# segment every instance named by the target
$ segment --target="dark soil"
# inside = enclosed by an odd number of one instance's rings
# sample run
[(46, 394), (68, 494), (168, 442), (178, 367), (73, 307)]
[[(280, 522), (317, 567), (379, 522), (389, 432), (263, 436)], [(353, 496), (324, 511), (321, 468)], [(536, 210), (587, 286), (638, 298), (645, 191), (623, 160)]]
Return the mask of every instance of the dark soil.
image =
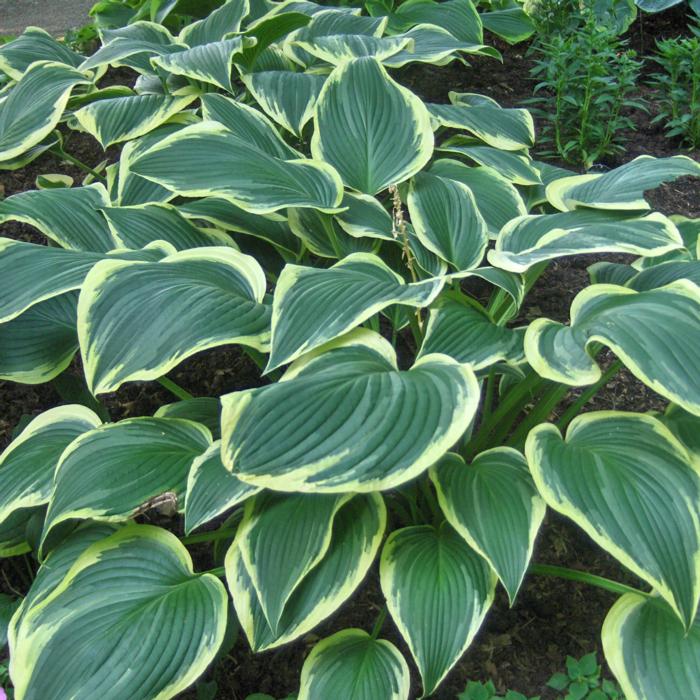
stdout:
[[(556, 697), (543, 687), (551, 674), (562, 669), (567, 655), (579, 656), (596, 649), (601, 660), (600, 626), (616, 596), (596, 588), (554, 578), (529, 576), (512, 609), (500, 588), (495, 604), (473, 644), (433, 697), (443, 700), (453, 700), (469, 680), (493, 680), (501, 691), (509, 687), (530, 695), (541, 694), (544, 700)], [(249, 693), (266, 692), (279, 699), (297, 690), (301, 664), (316, 641), (345, 627), (359, 627), (370, 631), (383, 602), (375, 567), (359, 590), (336, 614), (303, 639), (271, 652), (252, 655), (242, 634), (228, 656), (208, 674), (218, 682), (218, 699), (243, 700)], [(439, 69), (422, 66), (401, 70), (399, 79), (428, 101), (445, 102), (448, 90), (480, 92), (489, 95), (505, 106), (519, 106), (532, 92), (526, 46), (509, 47), (495, 42), (505, 58), (502, 64), (492, 59), (474, 58), (470, 70), (456, 62)], [(643, 585), (589, 540), (583, 532), (562, 517), (549, 513), (539, 535), (534, 561), (576, 568), (635, 585)], [(236, 347), (203, 352), (184, 362), (169, 376), (196, 396), (214, 396), (263, 384), (258, 367)], [(523, 318), (549, 317), (566, 323), (572, 298), (588, 284), (587, 267), (601, 257), (579, 256), (552, 263), (526, 300)], [(29, 386), (0, 381), (0, 450), (8, 443), (15, 427), (24, 419), (63, 402), (53, 385)], [(584, 410), (614, 409), (635, 411), (662, 410), (666, 403), (623, 369)], [(130, 383), (115, 393), (103, 397), (112, 419), (153, 414), (158, 407), (176, 399), (156, 383)], [(647, 194), (654, 208), (665, 213), (700, 217), (700, 181), (683, 179)], [(37, 174), (49, 172), (65, 172), (80, 182), (84, 173), (47, 155), (20, 172), (0, 173), (0, 192), (7, 196), (33, 187)], [(637, 115), (637, 132), (631, 135), (624, 161), (643, 153), (662, 156), (678, 154), (678, 145), (665, 138), (660, 127), (649, 124), (650, 117)], [(685, 30), (685, 13), (673, 11), (645, 20), (643, 31), (637, 23), (630, 32), (630, 42), (639, 50), (649, 50), (655, 37), (672, 36)], [(106, 156), (89, 136), (73, 133), (68, 150), (93, 167)], [(12, 562), (0, 561), (0, 591), (26, 590), (26, 582)], [(0, 226), (0, 235), (43, 244), (44, 238), (28, 225), (10, 223)], [(389, 618), (381, 635), (397, 644), (408, 660), (411, 654)], [(206, 549), (198, 548), (194, 554), (199, 570), (213, 566)], [(420, 680), (412, 667), (415, 697), (419, 697)], [(182, 523), (172, 521), (161, 523), (180, 533)], [(183, 699), (194, 700), (196, 694), (193, 689), (181, 695)], [(78, 359), (68, 371), (80, 377)], [(605, 365), (612, 359), (609, 353), (600, 359)]]

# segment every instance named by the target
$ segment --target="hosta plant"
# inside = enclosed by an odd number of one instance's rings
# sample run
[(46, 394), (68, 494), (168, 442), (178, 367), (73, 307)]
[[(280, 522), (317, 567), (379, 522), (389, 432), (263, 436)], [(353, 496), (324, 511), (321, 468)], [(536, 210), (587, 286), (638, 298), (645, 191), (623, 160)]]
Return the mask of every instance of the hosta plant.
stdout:
[[(10, 674), (17, 700), (79, 698), (171, 698), (196, 681), (227, 647), (237, 620), (253, 654), (299, 640), (344, 605), (376, 561), (386, 606), (365, 629), (339, 629), (314, 645), (301, 670), (299, 700), (352, 696), (359, 700), (403, 699), (431, 695), (473, 641), (501, 585), (513, 603), (527, 574), (573, 576), (621, 594), (602, 628), (606, 657), (628, 698), (677, 699), (677, 689), (699, 696), (700, 482), (698, 459), (700, 304), (697, 222), (651, 213), (643, 192), (677, 177), (700, 174), (699, 164), (687, 157), (640, 158), (605, 174), (580, 175), (532, 161), (533, 125), (527, 110), (504, 108), (478, 93), (451, 93), (447, 103), (426, 103), (399, 83), (393, 70), (414, 62), (441, 64), (474, 53), (486, 53), (479, 15), (469, 1), (404, 3), (382, 17), (305, 2), (258, 3), (232, 0), (176, 35), (149, 20), (102, 32), (103, 46), (87, 60), (34, 28), (0, 50), (0, 65), (11, 81), (0, 99), (0, 168), (19, 168), (48, 150), (71, 162), (69, 130), (86, 131), (110, 152), (107, 166), (88, 169), (81, 186), (55, 176), (0, 202), (0, 220), (30, 223), (51, 245), (2, 238), (0, 245), (0, 379), (29, 384), (85, 379), (74, 400), (32, 417), (0, 456), (0, 555), (11, 560), (31, 552), (40, 567), (9, 623)], [(641, 581), (639, 589), (530, 560), (547, 506), (567, 516)], [(597, 264), (592, 285), (575, 297), (568, 326), (543, 317), (526, 323), (523, 300), (552, 260), (583, 253), (631, 253), (634, 265)], [(189, 356), (223, 345), (239, 347), (261, 366), (258, 385), (219, 396), (191, 395), (166, 376)], [(580, 411), (622, 365), (670, 403), (664, 415)], [(178, 398), (148, 415), (113, 422), (100, 398), (131, 383), (159, 381)], [(388, 614), (406, 643), (423, 688), (411, 688), (408, 660), (381, 632)], [(137, 72), (133, 85), (99, 88), (102, 74), (115, 65)], [(618, 358), (603, 365), (604, 346)]]

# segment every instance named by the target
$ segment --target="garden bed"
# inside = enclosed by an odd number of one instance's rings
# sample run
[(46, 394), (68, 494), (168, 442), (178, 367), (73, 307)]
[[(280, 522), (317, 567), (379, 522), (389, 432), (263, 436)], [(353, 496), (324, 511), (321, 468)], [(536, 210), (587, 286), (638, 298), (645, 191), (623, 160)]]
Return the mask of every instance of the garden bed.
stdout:
[[(469, 679), (492, 679), (501, 690), (509, 687), (528, 694), (551, 697), (543, 686), (554, 672), (562, 669), (567, 655), (580, 656), (595, 649), (601, 660), (600, 625), (616, 597), (611, 593), (560, 579), (528, 576), (512, 609), (502, 589), (475, 641), (433, 697), (439, 700), (453, 700)], [(215, 677), (221, 698), (242, 699), (252, 692), (264, 692), (280, 698), (298, 689), (300, 668), (310, 649), (320, 639), (344, 627), (359, 627), (369, 631), (383, 602), (376, 564), (362, 586), (337, 613), (300, 640), (276, 650), (251, 656), (244, 635), (240, 636), (227, 661), (218, 665)], [(478, 92), (492, 97), (505, 107), (519, 106), (533, 91), (525, 45), (509, 46), (496, 42), (504, 57), (503, 65), (487, 58), (475, 58), (469, 70), (457, 63), (441, 68), (421, 66), (403, 70), (398, 79), (426, 100), (444, 103), (448, 90)], [(634, 585), (640, 583), (567, 520), (550, 512), (540, 533), (532, 561), (580, 569)], [(265, 383), (256, 364), (236, 348), (222, 348), (201, 353), (179, 365), (170, 375), (178, 384), (196, 396), (216, 396)], [(580, 256), (551, 263), (522, 308), (523, 318), (544, 316), (566, 322), (573, 297), (589, 283), (586, 268), (600, 257)], [(8, 445), (13, 430), (22, 419), (63, 403), (63, 399), (51, 385), (30, 386), (0, 381), (0, 449)], [(623, 369), (588, 406), (586, 410), (662, 410), (666, 403)], [(113, 420), (152, 415), (157, 408), (174, 398), (157, 384), (132, 383), (102, 398)], [(641, 154), (667, 156), (678, 153), (677, 144), (664, 137), (661, 125), (649, 126), (650, 117), (635, 115), (637, 131), (630, 135), (625, 155), (606, 164), (612, 168)], [(700, 218), (700, 180), (680, 180), (648, 194), (655, 210)], [(40, 158), (24, 170), (0, 173), (0, 190), (7, 196), (33, 188), (39, 173), (64, 172), (82, 180), (82, 172), (49, 156)], [(644, 18), (644, 25), (635, 24), (629, 32), (633, 46), (651, 48), (654, 38), (685, 32), (685, 13), (680, 10)], [(70, 152), (93, 167), (105, 156), (98, 144), (87, 135), (72, 134)], [(0, 592), (25, 593), (27, 583), (8, 560), (1, 560)], [(27, 225), (8, 223), (0, 227), (3, 236), (31, 242), (43, 242), (43, 238)], [(409, 658), (411, 654), (389, 618), (382, 633)], [(181, 533), (182, 523), (158, 521)], [(69, 372), (80, 375), (77, 359)], [(182, 694), (183, 698), (196, 698), (194, 690)], [(653, 109), (653, 96), (643, 87)], [(415, 688), (419, 688), (418, 676), (412, 678)]]

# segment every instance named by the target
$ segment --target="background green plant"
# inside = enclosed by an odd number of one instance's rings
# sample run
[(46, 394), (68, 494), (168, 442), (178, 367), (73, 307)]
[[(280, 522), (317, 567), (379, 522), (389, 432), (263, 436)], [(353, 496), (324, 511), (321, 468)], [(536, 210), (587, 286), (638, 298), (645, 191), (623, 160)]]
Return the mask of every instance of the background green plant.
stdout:
[(669, 138), (678, 138), (682, 144), (692, 149), (700, 146), (700, 37), (692, 37), (667, 39), (657, 42), (656, 54), (651, 57), (661, 70), (653, 74), (651, 84), (655, 91), (655, 101), (659, 107), (659, 113), (652, 121), (662, 123)]

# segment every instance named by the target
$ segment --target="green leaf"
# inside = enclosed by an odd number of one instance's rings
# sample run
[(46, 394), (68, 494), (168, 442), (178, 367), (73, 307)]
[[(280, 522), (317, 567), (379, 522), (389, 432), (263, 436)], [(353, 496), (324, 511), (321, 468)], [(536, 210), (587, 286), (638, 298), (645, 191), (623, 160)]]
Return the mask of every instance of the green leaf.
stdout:
[(193, 197), (218, 196), (227, 199), (243, 209), (260, 214), (270, 213), (286, 207), (310, 207), (333, 212), (342, 201), (342, 184), (336, 171), (323, 161), (302, 159), (285, 160), (269, 155), (255, 146), (230, 132), (227, 128), (215, 122), (204, 122), (187, 127), (172, 135), (166, 137), (139, 157), (131, 166), (134, 172), (181, 195)]
[(641, 216), (616, 215), (609, 212), (582, 209), (564, 213), (533, 216), (520, 216), (505, 224), (496, 241), (495, 249), (488, 254), (489, 261), (492, 265), (516, 272), (524, 272), (535, 264), (562, 256), (586, 253), (612, 252), (627, 253), (644, 256), (653, 256), (681, 248), (683, 241), (675, 225), (666, 217), (658, 213)]
[(418, 238), (425, 247), (449, 263), (458, 271), (466, 271), (478, 266), (485, 254), (488, 238), (486, 223), (478, 210), (472, 191), (463, 183), (450, 179), (427, 173), (420, 173), (414, 177), (411, 183), (408, 196), (408, 210)]
[(253, 97), (268, 116), (285, 129), (299, 138), (306, 123), (312, 118), (317, 99), (325, 80), (325, 76), (287, 71), (262, 71), (243, 76), (243, 81)]
[(696, 618), (688, 633), (668, 605), (656, 598), (646, 598), (632, 593), (619, 598), (606, 617), (602, 631), (602, 640), (606, 659), (617, 679), (627, 700), (642, 700), (647, 697), (656, 700), (674, 700), (684, 697), (697, 697), (700, 693), (700, 618)]
[(144, 250), (130, 251), (116, 251), (107, 255), (39, 245), (0, 238), (0, 322), (6, 322), (18, 316), (31, 307), (38, 303), (73, 290), (79, 289), (86, 275), (96, 263), (108, 258), (117, 259), (156, 260), (166, 255), (167, 251), (157, 245)]
[(339, 225), (335, 218), (328, 214), (307, 208), (287, 209), (289, 227), (294, 234), (312, 254), (322, 257), (337, 259), (341, 259), (349, 255), (360, 252), (366, 253), (376, 250), (377, 246), (373, 240), (349, 236)]
[(21, 603), (21, 599), (13, 599), (8, 595), (0, 594), (0, 649), (4, 648), (7, 643), (7, 632), (10, 621), (11, 618)]
[(480, 139), (490, 146), (507, 151), (517, 151), (534, 145), (534, 125), (530, 113), (524, 109), (504, 109), (492, 100), (476, 101), (472, 104), (461, 103), (448, 105), (440, 104), (427, 104), (431, 116), (436, 119), (440, 126), (467, 131)]
[(489, 167), (468, 167), (456, 161), (449, 159), (439, 159), (430, 168), (431, 174), (461, 182), (470, 189), (474, 197), (479, 212), (487, 225), (489, 236), (495, 238), (503, 227), (512, 219), (527, 214), (527, 209), (520, 195), (515, 187), (495, 170)]
[(88, 408), (77, 405), (67, 405), (48, 410), (33, 419), (29, 423), (0, 456), (0, 523), (4, 521), (21, 509), (35, 508), (48, 503), (53, 489), (54, 473), (62, 453), (71, 442), (82, 434), (99, 426), (102, 420)]
[(37, 61), (48, 61), (66, 65), (76, 68), (83, 62), (84, 57), (73, 51), (64, 44), (57, 41), (49, 33), (38, 27), (28, 27), (21, 35), (12, 41), (0, 46), (0, 71), (4, 72), (13, 80), (19, 81), (31, 64)]
[(528, 327), (525, 337), (525, 352), (529, 363), (544, 378), (576, 386), (595, 383), (601, 376), (600, 368), (587, 351), (587, 347), (593, 343), (603, 343), (612, 349), (635, 376), (656, 392), (682, 406), (694, 414), (700, 415), (700, 379), (694, 369), (700, 361), (696, 354), (700, 348), (700, 288), (686, 280), (680, 280), (661, 288), (640, 292), (613, 285), (593, 285), (578, 294), (571, 307), (571, 322), (569, 327), (542, 317)]
[(157, 240), (164, 240), (180, 251), (198, 247), (215, 246), (225, 246), (236, 247), (231, 236), (215, 231), (200, 229), (190, 222), (173, 206), (163, 203), (150, 203), (138, 205), (121, 207), (105, 207), (102, 211), (119, 246), (135, 249), (140, 249)]
[[(267, 622), (259, 597), (237, 543), (230, 548), (226, 558), (227, 581), (231, 590), (237, 613), (252, 648), (257, 651), (275, 648), (307, 633), (336, 610), (355, 590), (364, 578), (376, 555), (383, 537), (386, 521), (386, 510), (381, 496), (377, 493), (353, 497), (339, 508), (333, 517), (329, 543), (319, 561), (300, 581), (286, 601), (278, 625), (278, 630), (275, 634)], [(281, 507), (276, 509), (281, 513), (289, 509), (280, 498), (289, 499), (290, 504), (306, 504), (311, 499), (321, 499), (329, 497), (305, 496), (281, 496), (274, 501)], [(270, 523), (273, 528), (271, 536), (287, 537), (285, 523), (278, 518)], [(276, 575), (276, 564), (267, 562), (272, 580)], [(301, 518), (304, 514), (298, 513), (294, 517)]]
[(547, 185), (546, 195), (551, 204), (563, 211), (571, 210), (578, 207), (589, 207), (599, 209), (626, 210), (649, 210), (650, 206), (644, 198), (644, 192), (684, 176), (700, 177), (700, 163), (685, 156), (676, 156), (665, 158), (656, 158), (649, 156), (640, 156), (629, 162), (604, 174), (591, 174), (560, 178)]
[(189, 473), (185, 506), (185, 530), (188, 534), (197, 528), (236, 506), (257, 493), (260, 489), (243, 482), (223, 466), (221, 459), (221, 442), (217, 441), (210, 445), (208, 449), (194, 460)]
[[(408, 700), (410, 685), (409, 669), (404, 659), (394, 645), (385, 640), (376, 640), (360, 629), (346, 629), (323, 640), (314, 647), (304, 664), (301, 675), (299, 700), (314, 700), (318, 698), (344, 697), (348, 700)], [(349, 688), (352, 694), (348, 695)]]
[(157, 56), (151, 60), (154, 65), (169, 73), (182, 76), (192, 80), (213, 84), (230, 93), (234, 92), (231, 77), (231, 70), (234, 57), (245, 49), (254, 44), (255, 40), (251, 38), (236, 37), (230, 39), (203, 44), (185, 51)]
[[(49, 595), (26, 610), (12, 647), (11, 672), (17, 699), (58, 700), (67, 695), (88, 694), (93, 697), (117, 697), (172, 698), (191, 684), (209, 665), (223, 640), (226, 627), (227, 595), (222, 583), (211, 574), (194, 575), (190, 556), (174, 535), (153, 526), (131, 525), (89, 547), (78, 559), (62, 581)], [(113, 673), (124, 657), (129, 657), (130, 673)], [(71, 654), (65, 655), (66, 645), (70, 646)]]
[(250, 577), (267, 622), (272, 631), (277, 635), (281, 617), (288, 599), (304, 578), (321, 561), (330, 544), (333, 519), (340, 508), (351, 496), (345, 495), (296, 494), (278, 494), (265, 491), (247, 502), (243, 518), (236, 537), (236, 543), (246, 569)]
[(481, 43), (483, 39), (482, 25), (480, 17), (471, 0), (448, 0), (444, 2), (437, 2), (433, 0), (409, 0), (401, 3), (391, 17), (391, 29), (407, 28), (420, 23), (436, 25), (448, 31), (461, 41), (475, 43)]
[(302, 156), (284, 141), (271, 121), (260, 111), (242, 103), (221, 95), (209, 94), (202, 97), (202, 109), (204, 119), (218, 122), (224, 126), (236, 136), (271, 156), (285, 160), (301, 158)]
[(459, 39), (445, 29), (432, 24), (418, 24), (400, 36), (411, 41), (411, 45), (388, 58), (383, 60), (384, 65), (393, 68), (400, 68), (414, 62), (429, 63), (433, 65), (444, 65), (457, 58), (458, 53), (498, 56), (498, 52), (480, 43), (475, 43)]
[[(230, 248), (199, 248), (174, 253), (155, 263), (104, 261), (94, 267), (84, 281), (78, 308), (78, 330), (85, 373), (89, 388), (95, 394), (115, 390), (126, 381), (155, 379), (166, 373), (184, 359), (204, 349), (232, 343), (240, 343), (265, 351), (269, 337), (270, 309), (264, 304), (265, 280), (263, 271), (254, 259)], [(150, 302), (154, 297), (160, 301), (155, 305)], [(149, 336), (153, 342), (143, 342)]]
[(480, 17), (485, 29), (504, 39), (510, 44), (516, 44), (529, 38), (535, 31), (535, 26), (532, 20), (521, 7), (512, 7), (501, 10), (497, 10), (481, 13)]
[(78, 339), (76, 329), (78, 296), (76, 292), (69, 292), (34, 305), (19, 316), (6, 323), (0, 325), (0, 379), (30, 384), (44, 383), (54, 378), (69, 365), (78, 348)]
[(472, 369), (442, 355), (424, 356), (407, 372), (398, 372), (393, 347), (378, 334), (360, 328), (306, 355), (291, 366), (279, 384), (237, 392), (222, 397), (223, 463), (243, 480), (254, 485), (288, 491), (339, 492), (387, 489), (414, 478), (442, 456), (467, 428), (475, 412), (479, 391)]
[(532, 164), (532, 160), (527, 156), (517, 152), (505, 151), (489, 146), (481, 145), (478, 140), (458, 135), (450, 138), (440, 144), (437, 150), (460, 154), (469, 158), (477, 163), (494, 169), (502, 177), (518, 185), (537, 185), (541, 183), (541, 178), (539, 172)]
[(220, 435), (220, 421), (221, 407), (218, 398), (208, 397), (196, 397), (198, 398), (187, 399), (160, 406), (153, 417), (182, 418), (203, 424), (209, 429), (215, 439), (219, 439)]
[(380, 574), (381, 585), (392, 617), (409, 647), (421, 674), (423, 685), (423, 697), (431, 695), (472, 641), (493, 601), (496, 580), (487, 563), (447, 524), (443, 523), (439, 528), (425, 525), (404, 528), (393, 532), (389, 537), (382, 552)]
[(184, 109), (196, 98), (195, 94), (182, 97), (173, 97), (148, 94), (107, 99), (93, 102), (73, 113), (80, 125), (98, 141), (105, 149), (114, 144), (142, 136), (150, 132)]
[(410, 50), (413, 45), (412, 39), (406, 36), (379, 37), (357, 34), (342, 34), (338, 35), (321, 36), (310, 40), (297, 40), (292, 42), (291, 46), (297, 46), (318, 59), (335, 66), (352, 59), (364, 57), (371, 57), (382, 63), (404, 50)]
[(24, 191), (0, 201), (0, 224), (9, 221), (18, 221), (32, 225), (64, 248), (105, 253), (115, 248), (119, 245), (112, 235), (106, 221), (98, 211), (110, 204), (107, 192), (101, 184), (93, 184), (85, 187)]
[(408, 285), (375, 255), (356, 253), (344, 258), (329, 269), (321, 269), (287, 264), (278, 280), (273, 301), (271, 352), (266, 371), (270, 371), (343, 334), (367, 320), (391, 304), (401, 304), (416, 307), (428, 306), (441, 289), (443, 281), (435, 279)]
[(391, 215), (377, 199), (368, 195), (350, 193), (346, 192), (341, 205), (345, 210), (335, 215), (335, 219), (339, 226), (348, 234), (354, 237), (363, 237), (378, 238), (391, 241), (396, 240), (392, 234), (393, 224)]
[(300, 241), (292, 232), (286, 219), (278, 214), (262, 216), (248, 212), (222, 198), (207, 197), (202, 199), (187, 202), (179, 206), (179, 211), (188, 217), (205, 221), (223, 229), (246, 234), (259, 238), (294, 255), (298, 255), (300, 251)]
[(192, 47), (198, 46), (222, 40), (226, 35), (240, 31), (242, 20), (248, 15), (250, 8), (248, 0), (227, 0), (218, 8), (208, 13), (205, 18), (187, 25), (178, 36), (178, 40)]
[(565, 441), (553, 424), (544, 424), (531, 431), (526, 444), (527, 461), (539, 491), (549, 506), (572, 519), (595, 541), (624, 565), (654, 587), (689, 627), (696, 613), (700, 596), (700, 470), (683, 446), (661, 422), (648, 415), (616, 412), (594, 412), (577, 417), (569, 426)]
[(444, 295), (432, 305), (424, 338), (418, 357), (435, 353), (445, 354), (462, 363), (469, 363), (475, 371), (483, 369), (502, 361), (517, 363), (524, 360), (523, 345), (524, 329), (511, 329), (495, 324), (484, 310), (449, 295)]
[(184, 496), (188, 473), (194, 459), (204, 453), (211, 443), (210, 432), (203, 426), (186, 420), (170, 418), (132, 418), (112, 424), (107, 424), (83, 434), (65, 450), (56, 469), (54, 489), (49, 505), (44, 528), (43, 541), (58, 523), (71, 519), (90, 519), (106, 521), (121, 521), (133, 516), (144, 503), (166, 493), (173, 493), (178, 500)]
[(87, 77), (82, 73), (64, 64), (50, 61), (40, 61), (33, 64), (25, 73), (6, 98), (0, 101), (0, 162), (14, 159), (38, 144), (54, 130), (63, 114), (72, 90), (76, 85), (89, 83)]
[(468, 467), (460, 456), (450, 453), (431, 470), (431, 478), (436, 488), (439, 503), (449, 522), (468, 544), (487, 560), (505, 587), (512, 606), (525, 575), (533, 552), (535, 539), (545, 514), (545, 504), (536, 489), (528, 470), (526, 461), (520, 453), (508, 447), (499, 447), (480, 453)]
[[(390, 186), (405, 181), (419, 171), (430, 159), (433, 149), (433, 136), (428, 112), (420, 99), (391, 79), (379, 62), (372, 58), (366, 57), (347, 61), (334, 69), (323, 86), (316, 106), (315, 131), (310, 145), (313, 157), (331, 164), (337, 169), (346, 185), (360, 192), (375, 194)], [(402, 124), (402, 129), (393, 128), (397, 124)]]

